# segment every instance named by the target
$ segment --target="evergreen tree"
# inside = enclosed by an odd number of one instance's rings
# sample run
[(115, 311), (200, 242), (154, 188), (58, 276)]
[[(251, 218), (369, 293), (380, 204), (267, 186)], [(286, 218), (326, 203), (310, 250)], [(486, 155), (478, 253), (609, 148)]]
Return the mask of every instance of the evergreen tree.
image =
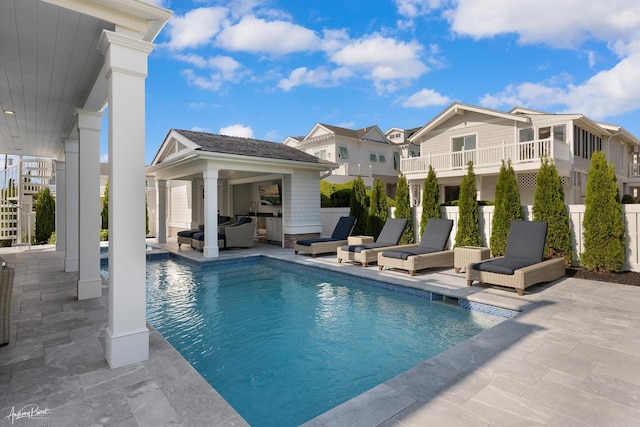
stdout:
[(362, 235), (365, 233), (368, 215), (367, 199), (366, 188), (362, 178), (359, 174), (354, 181), (353, 184), (350, 197), (350, 215), (356, 218), (357, 220), (352, 233), (355, 235)]
[(35, 204), (36, 215), (35, 236), (36, 241), (40, 244), (45, 244), (49, 239), (51, 235), (55, 230), (55, 201), (48, 188), (39, 191)]
[(395, 200), (395, 218), (406, 218), (408, 222), (400, 241), (399, 244), (410, 244), (415, 242), (415, 236), (413, 224), (413, 216), (410, 201), (409, 188), (406, 177), (401, 172), (398, 178)]
[(374, 181), (370, 202), (371, 206), (369, 212), (366, 225), (366, 234), (372, 236), (377, 239), (388, 217), (388, 208), (387, 197), (384, 184), (382, 181), (376, 178)]
[(146, 231), (146, 235), (148, 235), (150, 231), (149, 226), (149, 220), (148, 201), (146, 194), (145, 196), (145, 217)]
[(430, 164), (428, 174), (423, 183), (422, 204), (422, 212), (420, 224), (420, 236), (423, 233), (429, 219), (432, 218), (441, 218), (439, 190), (438, 182), (434, 170)]
[(101, 228), (104, 230), (108, 230), (108, 203), (109, 197), (108, 199), (109, 191), (109, 185), (108, 180), (105, 184), (105, 187), (103, 195), (103, 204), (101, 214)]
[(503, 160), (495, 190), (495, 205), (494, 214), (492, 220), (492, 230), (490, 240), (490, 247), (492, 255), (495, 257), (504, 255), (511, 222), (515, 220), (522, 220), (523, 216), (522, 214), (520, 197), (515, 174), (510, 162), (510, 160), (507, 165)]
[(481, 246), (481, 239), (479, 218), (475, 175), (473, 171), (473, 162), (469, 160), (467, 174), (463, 177), (460, 188), (459, 201), (459, 215), (455, 242), (455, 246)]
[(581, 255), (581, 264), (589, 270), (618, 272), (622, 270), (625, 260), (625, 227), (622, 215), (622, 207), (619, 200), (619, 190), (616, 182), (615, 167), (608, 162), (603, 152), (595, 152), (592, 157), (588, 174), (585, 203), (585, 213), (583, 221), (584, 237), (584, 251)]
[(544, 158), (540, 169), (537, 174), (536, 181), (537, 181), (534, 199), (533, 210), (533, 219), (536, 221), (546, 221), (548, 225), (547, 235), (545, 247), (545, 257), (549, 258), (557, 256), (564, 256), (566, 266), (570, 266), (573, 256), (569, 219), (565, 203), (565, 199), (563, 187), (555, 165), (548, 158)]

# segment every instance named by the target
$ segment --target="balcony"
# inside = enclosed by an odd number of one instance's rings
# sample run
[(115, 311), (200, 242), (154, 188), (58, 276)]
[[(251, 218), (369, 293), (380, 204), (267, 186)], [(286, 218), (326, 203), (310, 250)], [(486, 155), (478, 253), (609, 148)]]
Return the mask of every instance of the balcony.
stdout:
[(571, 154), (568, 144), (560, 142), (554, 142), (550, 139), (545, 139), (512, 144), (505, 144), (471, 150), (439, 154), (429, 154), (417, 157), (401, 159), (401, 169), (404, 174), (427, 172), (430, 164), (435, 171), (449, 171), (466, 168), (468, 162), (473, 161), (474, 167), (500, 167), (502, 160), (511, 160), (512, 165), (536, 162), (546, 156), (555, 160), (569, 161)]

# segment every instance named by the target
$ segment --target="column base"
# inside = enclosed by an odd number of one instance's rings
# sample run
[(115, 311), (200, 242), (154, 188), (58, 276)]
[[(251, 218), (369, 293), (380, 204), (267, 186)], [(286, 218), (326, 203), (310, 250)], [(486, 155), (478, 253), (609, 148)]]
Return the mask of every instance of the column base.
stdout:
[(106, 359), (111, 369), (120, 367), (147, 360), (149, 359), (149, 332), (146, 326), (143, 330), (133, 331), (129, 333), (115, 336), (108, 327), (106, 333)]
[(206, 258), (217, 258), (219, 255), (219, 250), (218, 246), (205, 246), (203, 249), (203, 257)]
[(75, 258), (76, 259), (70, 258), (65, 258), (65, 272), (77, 272), (79, 269), (79, 259)]
[(98, 298), (102, 296), (102, 282), (101, 278), (96, 280), (92, 280), (78, 281), (77, 291), (78, 299), (79, 300)]

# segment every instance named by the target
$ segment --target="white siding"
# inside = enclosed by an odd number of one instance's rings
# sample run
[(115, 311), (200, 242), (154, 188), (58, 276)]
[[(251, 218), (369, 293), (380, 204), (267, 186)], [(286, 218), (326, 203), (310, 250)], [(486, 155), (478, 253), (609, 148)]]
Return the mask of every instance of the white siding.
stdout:
[(169, 198), (170, 202), (169, 217), (169, 226), (171, 235), (174, 235), (173, 230), (191, 229), (192, 214), (191, 207), (191, 183), (186, 181), (169, 181)]

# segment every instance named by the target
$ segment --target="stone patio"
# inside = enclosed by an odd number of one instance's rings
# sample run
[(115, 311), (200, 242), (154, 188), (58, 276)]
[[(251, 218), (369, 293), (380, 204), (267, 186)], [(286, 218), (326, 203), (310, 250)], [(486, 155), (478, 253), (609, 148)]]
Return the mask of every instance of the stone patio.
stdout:
[[(271, 245), (258, 244), (253, 249), (221, 251), (221, 258), (261, 254), (428, 290), (448, 296), (523, 311), (518, 315), (443, 353), (308, 422), (306, 426), (491, 426), (549, 425), (554, 426), (637, 426), (640, 414), (640, 288), (569, 278), (528, 289), (524, 297), (518, 297), (513, 291), (482, 286), (466, 287), (464, 276), (450, 269), (426, 270), (411, 277), (405, 273), (336, 263), (335, 256), (313, 258)], [(33, 247), (31, 251), (13, 248), (0, 249), (0, 254), (16, 272), (12, 306), (13, 324), (10, 344), (0, 348), (0, 426), (99, 426), (224, 426), (247, 425), (242, 418), (163, 338), (150, 327), (150, 360), (111, 371), (104, 360), (104, 333), (107, 321), (106, 282), (101, 299), (76, 301), (76, 274), (63, 272), (63, 255), (48, 247)], [(192, 260), (202, 260), (201, 254), (171, 242), (160, 246)], [(36, 406), (45, 413), (39, 419), (10, 416)]]

